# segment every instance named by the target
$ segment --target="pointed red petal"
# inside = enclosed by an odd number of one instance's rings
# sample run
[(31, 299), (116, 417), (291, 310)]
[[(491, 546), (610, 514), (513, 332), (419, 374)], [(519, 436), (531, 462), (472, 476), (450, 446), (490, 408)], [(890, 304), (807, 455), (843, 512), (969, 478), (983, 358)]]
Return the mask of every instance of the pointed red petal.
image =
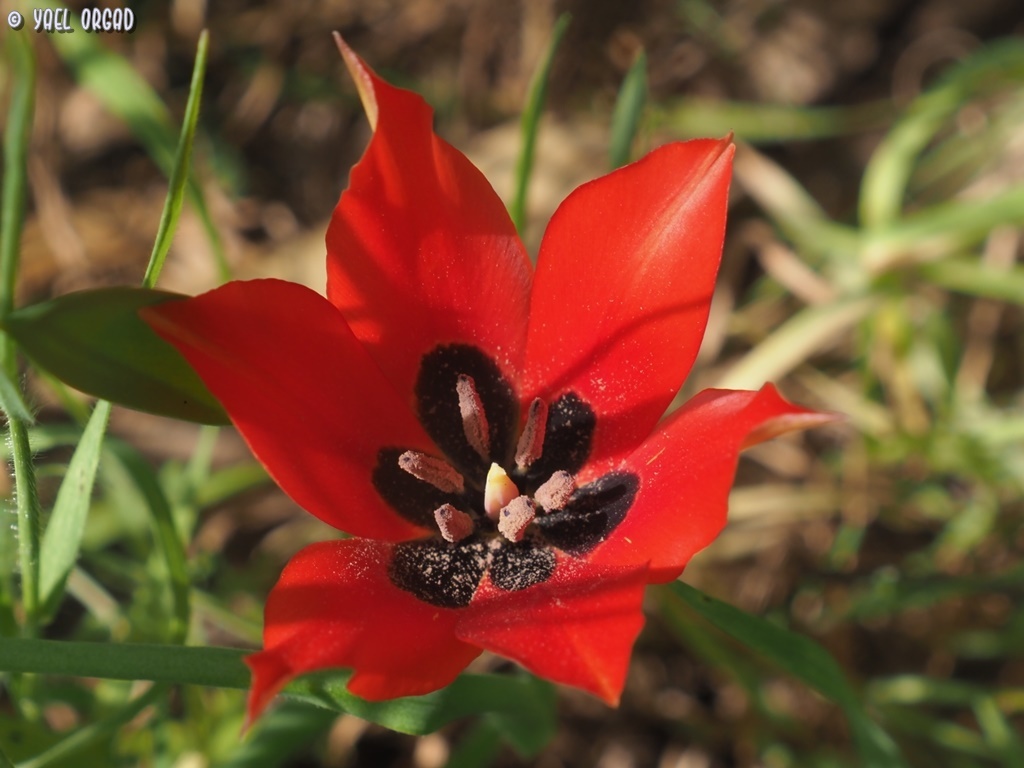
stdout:
[(626, 462), (624, 468), (639, 475), (640, 486), (631, 509), (612, 535), (588, 557), (592, 562), (622, 565), (649, 564), (652, 583), (670, 581), (679, 575), (691, 557), (715, 538), (726, 522), (728, 499), (741, 449), (784, 432), (812, 427), (836, 419), (835, 415), (810, 411), (786, 402), (771, 384), (757, 391), (704, 390), (676, 412)]
[(372, 485), (371, 474), (380, 448), (397, 446), (431, 452), (431, 444), (414, 417), (346, 326), (339, 312), (325, 298), (298, 284), (269, 279), (230, 283), (193, 299), (159, 305), (141, 313), (155, 331), (179, 350), (223, 405), (252, 450), (278, 484), (297, 504), (331, 525), (354, 535), (400, 541), (423, 535), (423, 531), (390, 511)]
[(595, 474), (636, 447), (656, 424), (689, 371), (702, 339), (722, 250), (733, 147), (727, 139), (670, 144), (652, 152), (642, 160), (577, 189), (556, 211), (542, 242), (532, 296), (525, 379), (528, 391), (548, 399), (570, 388), (592, 405), (599, 416), (590, 466)]
[(569, 557), (560, 561), (553, 577), (545, 582), (514, 593), (501, 590), (485, 579), (464, 616), (459, 620), (456, 631), (459, 638), (514, 660), (539, 676), (586, 690), (613, 706), (617, 704), (626, 679), (632, 647), (644, 623), (642, 608), (643, 591), (647, 581), (646, 568), (622, 568), (611, 566), (595, 566)]
[(341, 42), (342, 54), (357, 84), (375, 132), (363, 157), (354, 169), (327, 231), (328, 298), (342, 311), (353, 330), (400, 392), (411, 392), (422, 355), (441, 344), (458, 342), (476, 345), (506, 368), (506, 374), (514, 376), (522, 360), (532, 268), (503, 204), (480, 172), (460, 152), (432, 133), (432, 109), (417, 95), (385, 83)]
[(481, 650), (455, 638), (453, 630), (459, 611), (434, 607), (395, 587), (386, 575), (392, 547), (384, 542), (350, 539), (313, 544), (298, 553), (288, 564), (268, 599), (265, 613), (264, 650), (245, 659), (254, 673), (247, 710), (252, 721), (284, 685), (297, 675), (330, 668), (349, 668), (355, 670), (347, 686), (352, 693), (374, 701), (427, 693), (448, 685)]

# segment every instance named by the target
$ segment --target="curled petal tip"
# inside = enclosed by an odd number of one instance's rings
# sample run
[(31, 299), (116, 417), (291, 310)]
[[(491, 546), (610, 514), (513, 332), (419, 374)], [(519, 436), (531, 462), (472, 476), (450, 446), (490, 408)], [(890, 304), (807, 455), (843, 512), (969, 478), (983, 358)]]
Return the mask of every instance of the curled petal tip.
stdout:
[(845, 414), (828, 411), (814, 411), (785, 402), (774, 385), (768, 384), (760, 391), (769, 393), (767, 396), (782, 406), (781, 412), (767, 418), (760, 424), (753, 428), (742, 442), (741, 450), (790, 432), (809, 429), (846, 419)]
[(378, 108), (372, 75), (362, 60), (345, 42), (339, 32), (335, 31), (333, 35), (336, 44), (346, 66), (355, 84), (368, 119), (372, 129), (376, 130), (378, 118)]

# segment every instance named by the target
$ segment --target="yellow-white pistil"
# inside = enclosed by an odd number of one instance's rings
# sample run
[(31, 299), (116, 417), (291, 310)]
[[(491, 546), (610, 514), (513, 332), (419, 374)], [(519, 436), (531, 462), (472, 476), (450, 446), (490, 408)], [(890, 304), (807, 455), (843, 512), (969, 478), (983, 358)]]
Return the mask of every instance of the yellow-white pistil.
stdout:
[(495, 463), (491, 463), (486, 479), (484, 493), (484, 509), (490, 519), (497, 520), (500, 510), (514, 499), (520, 495), (519, 491), (514, 482), (508, 476), (504, 469)]

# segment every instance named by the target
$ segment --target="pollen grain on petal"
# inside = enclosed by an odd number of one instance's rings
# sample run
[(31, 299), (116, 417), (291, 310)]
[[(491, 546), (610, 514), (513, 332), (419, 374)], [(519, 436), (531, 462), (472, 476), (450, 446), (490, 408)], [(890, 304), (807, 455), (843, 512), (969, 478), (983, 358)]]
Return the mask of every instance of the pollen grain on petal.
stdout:
[(445, 461), (417, 451), (408, 450), (402, 453), (398, 458), (399, 467), (406, 472), (420, 480), (426, 482), (445, 493), (462, 493), (465, 487), (463, 477)]

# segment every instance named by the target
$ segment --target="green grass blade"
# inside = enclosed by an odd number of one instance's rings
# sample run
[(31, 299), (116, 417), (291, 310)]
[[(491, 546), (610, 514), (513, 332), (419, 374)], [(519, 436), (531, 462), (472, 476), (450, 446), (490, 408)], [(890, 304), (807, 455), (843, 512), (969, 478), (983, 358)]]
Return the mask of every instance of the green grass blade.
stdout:
[(1024, 267), (1014, 267), (1008, 270), (998, 269), (987, 265), (976, 258), (952, 258), (937, 262), (924, 264), (918, 268), (925, 279), (949, 290), (978, 297), (1010, 302), (1024, 306)]
[(860, 193), (859, 212), (862, 225), (869, 229), (879, 229), (889, 225), (899, 217), (913, 169), (921, 153), (950, 117), (971, 100), (1000, 87), (1017, 85), (1024, 76), (1024, 50), (1016, 39), (981, 47), (975, 54), (957, 65), (935, 86), (916, 99), (874, 152), (865, 172)]
[(618, 94), (612, 117), (609, 153), (610, 167), (615, 169), (629, 162), (631, 149), (643, 112), (647, 98), (647, 60), (645, 51), (641, 48), (638, 52), (623, 82)]
[(181, 211), (189, 175), (194, 138), (197, 124), (208, 51), (209, 33), (204, 30), (199, 39), (187, 104), (180, 137), (170, 178), (169, 190), (162, 213), (151, 257), (142, 282), (144, 288), (154, 288), (169, 250)]
[(704, 98), (687, 98), (681, 102), (655, 112), (651, 121), (683, 138), (721, 136), (732, 132), (739, 141), (758, 144), (817, 140), (883, 128), (891, 120), (892, 108), (889, 100), (868, 103), (847, 107), (814, 107), (746, 102), (727, 102)]
[(866, 233), (863, 248), (865, 265), (869, 271), (878, 274), (916, 254), (923, 254), (930, 258), (955, 252), (969, 247), (985, 239), (994, 228), (1004, 224), (1018, 226), (1024, 223), (1024, 185), (1016, 185), (980, 200), (943, 202), (916, 212), (885, 228)]
[[(71, 69), (77, 81), (96, 95), (108, 110), (125, 122), (156, 164), (169, 179), (174, 175), (177, 138), (168, 110), (156, 93), (129, 62), (104, 47), (98, 36), (85, 34), (66, 34), (49, 36), (57, 52)], [(230, 272), (222, 241), (214, 223), (202, 189), (190, 176), (187, 182), (187, 194), (200, 219), (215, 258), (221, 280), (230, 279)], [(80, 26), (76, 17), (71, 26)]]
[(99, 401), (92, 413), (69, 463), (66, 474), (59, 488), (41, 544), (40, 597), (45, 613), (52, 615), (62, 597), (67, 578), (78, 557), (103, 443), (103, 437), (111, 410), (110, 402)]
[(669, 588), (679, 599), (730, 637), (763, 655), (775, 664), (839, 706), (847, 716), (853, 738), (864, 764), (877, 768), (902, 768), (905, 764), (896, 746), (882, 729), (869, 719), (858, 697), (849, 685), (839, 664), (824, 649), (808, 638), (710, 597), (681, 582), (675, 582)]
[(86, 677), (117, 680), (141, 680), (242, 689), (248, 689), (250, 675), (242, 660), (246, 652), (238, 649), (215, 647), (186, 647), (174, 645), (40, 640), (0, 638), (0, 671)]
[(878, 303), (873, 296), (846, 299), (827, 304), (811, 306), (802, 309), (760, 342), (735, 364), (716, 382), (715, 386), (732, 389), (758, 388), (767, 382), (779, 379), (809, 359), (813, 354), (831, 344), (844, 332), (868, 316)]
[(570, 14), (562, 14), (557, 21), (552, 32), (552, 38), (531, 83), (521, 120), (522, 148), (516, 167), (514, 196), (510, 208), (510, 216), (517, 230), (521, 233), (525, 225), (526, 203), (527, 191), (532, 171), (538, 128), (546, 97), (548, 81), (554, 57), (571, 19)]

